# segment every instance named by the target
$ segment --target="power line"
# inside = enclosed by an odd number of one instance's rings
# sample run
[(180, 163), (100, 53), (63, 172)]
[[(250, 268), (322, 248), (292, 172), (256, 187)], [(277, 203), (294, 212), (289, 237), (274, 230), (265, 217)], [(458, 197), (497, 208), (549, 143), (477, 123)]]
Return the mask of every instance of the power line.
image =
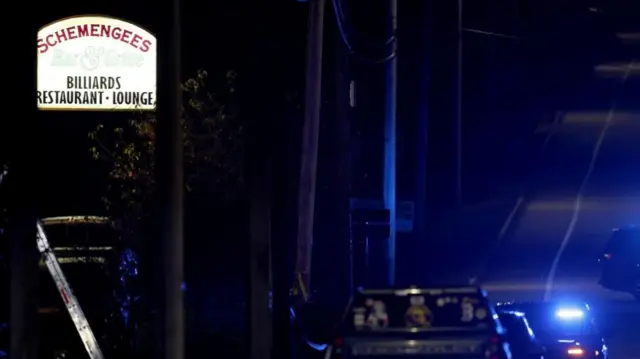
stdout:
[(465, 28), (461, 29), (465, 32), (473, 33), (483, 35), (485, 35), (497, 37), (511, 39), (516, 40), (520, 40), (520, 38), (516, 36), (492, 32), (475, 29), (467, 28)]

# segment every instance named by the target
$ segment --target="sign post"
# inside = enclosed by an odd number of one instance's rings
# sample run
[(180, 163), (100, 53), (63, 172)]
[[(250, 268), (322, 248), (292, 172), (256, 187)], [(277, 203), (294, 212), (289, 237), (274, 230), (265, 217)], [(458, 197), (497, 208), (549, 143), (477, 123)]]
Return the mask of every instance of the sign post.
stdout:
[[(157, 219), (162, 228), (158, 257), (162, 260), (162, 278), (159, 289), (162, 316), (159, 357), (179, 359), (184, 357), (184, 318), (181, 286), (183, 278), (183, 170), (181, 112), (182, 96), (181, 88), (180, 9), (180, 0), (168, 0), (163, 5), (170, 7), (162, 19), (160, 51), (163, 55), (158, 66), (158, 44), (154, 35), (133, 23), (107, 16), (81, 15), (59, 20), (40, 28), (37, 38), (37, 105), (39, 110), (84, 111), (157, 111), (156, 173), (161, 211)], [(157, 101), (157, 79), (161, 80), (159, 99)]]
[(156, 358), (173, 359), (184, 359), (185, 349), (184, 307), (182, 287), (184, 276), (183, 208), (184, 204), (183, 151), (183, 130), (181, 121), (182, 109), (181, 70), (181, 0), (167, 0), (157, 3), (161, 14), (159, 18), (161, 26), (157, 75), (159, 86), (156, 135), (157, 141), (156, 179), (158, 183), (160, 214), (157, 218), (160, 228), (162, 271), (163, 280), (160, 284), (162, 303), (162, 333), (159, 337), (162, 351)]

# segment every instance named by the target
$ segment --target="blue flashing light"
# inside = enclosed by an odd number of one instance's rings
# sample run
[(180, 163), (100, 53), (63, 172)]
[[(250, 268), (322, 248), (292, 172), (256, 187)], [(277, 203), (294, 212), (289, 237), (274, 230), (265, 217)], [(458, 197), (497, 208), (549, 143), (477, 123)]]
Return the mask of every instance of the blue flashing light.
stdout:
[(328, 346), (327, 344), (323, 344), (315, 343), (309, 340), (307, 340), (307, 345), (311, 348), (317, 351), (319, 351), (321, 352), (326, 350)]
[(574, 308), (560, 308), (555, 313), (556, 317), (562, 320), (569, 320), (582, 319), (584, 316), (584, 311), (580, 309)]

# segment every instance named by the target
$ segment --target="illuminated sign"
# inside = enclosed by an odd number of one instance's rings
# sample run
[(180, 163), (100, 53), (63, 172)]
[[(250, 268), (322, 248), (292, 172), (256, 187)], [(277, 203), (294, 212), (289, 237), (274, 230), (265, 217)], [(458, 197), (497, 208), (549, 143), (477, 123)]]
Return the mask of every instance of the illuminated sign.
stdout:
[(37, 48), (38, 53), (37, 72), (37, 100), (39, 110), (154, 110), (156, 100), (156, 38), (147, 31), (131, 23), (114, 18), (102, 16), (79, 16), (59, 20), (40, 29), (38, 33)]

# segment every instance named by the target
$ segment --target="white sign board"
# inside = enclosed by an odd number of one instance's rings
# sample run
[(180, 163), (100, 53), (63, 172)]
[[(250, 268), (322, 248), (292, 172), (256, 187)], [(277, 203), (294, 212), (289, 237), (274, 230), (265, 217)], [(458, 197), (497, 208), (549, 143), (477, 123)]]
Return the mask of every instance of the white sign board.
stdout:
[(37, 94), (38, 108), (42, 110), (154, 110), (156, 101), (156, 38), (147, 31), (131, 23), (110, 17), (98, 16), (78, 16), (57, 21), (42, 28), (38, 31)]

